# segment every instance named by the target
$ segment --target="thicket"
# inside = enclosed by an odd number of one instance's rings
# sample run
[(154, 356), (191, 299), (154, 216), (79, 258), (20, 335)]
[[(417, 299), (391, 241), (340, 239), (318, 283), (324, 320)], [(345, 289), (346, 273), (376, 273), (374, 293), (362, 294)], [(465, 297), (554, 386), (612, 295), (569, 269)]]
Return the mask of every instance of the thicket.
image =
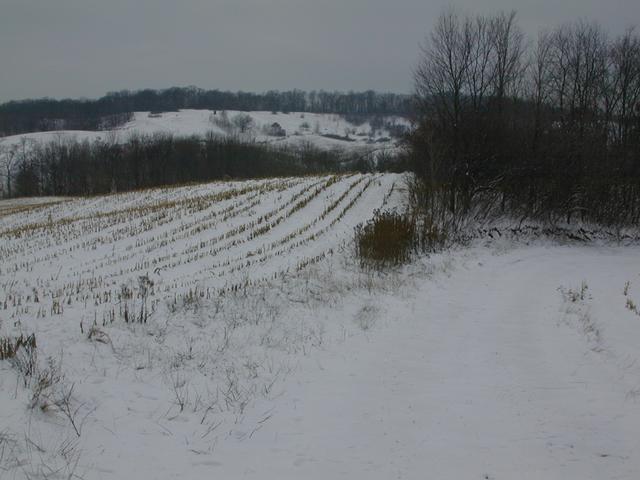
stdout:
[(432, 218), (456, 226), (463, 218), (507, 215), (519, 220), (534, 219), (554, 224), (579, 221), (607, 225), (637, 225), (640, 220), (640, 38), (633, 28), (616, 37), (610, 37), (597, 23), (575, 22), (541, 33), (535, 42), (529, 42), (518, 25), (515, 13), (503, 13), (493, 16), (465, 16), (448, 9), (440, 17), (424, 45), (420, 61), (415, 71), (415, 89), (418, 114), (417, 128), (411, 138), (413, 169), (420, 180), (413, 192), (416, 203), (431, 213)]
[(426, 216), (418, 215), (413, 212), (401, 213), (389, 211), (385, 212), (377, 212), (371, 220), (364, 224), (358, 225), (355, 230), (355, 242), (356, 254), (363, 268), (369, 268), (380, 269), (402, 265), (409, 262), (415, 253), (432, 252), (442, 248), (447, 240), (447, 232), (442, 226), (433, 222)]
[(356, 244), (357, 254), (363, 263), (371, 262), (381, 264), (400, 264), (408, 261), (413, 250), (416, 233), (415, 222), (406, 216), (388, 212), (384, 212), (376, 215), (372, 220), (356, 228)]
[(367, 172), (373, 168), (373, 159), (362, 154), (320, 150), (308, 144), (296, 147), (277, 147), (250, 141), (236, 136), (218, 136), (210, 133), (204, 137), (180, 137), (167, 134), (157, 134), (152, 136), (134, 135), (125, 142), (107, 141), (84, 142), (59, 140), (18, 150), (18, 166), (11, 191), (13, 196), (73, 196), (112, 193), (160, 186), (229, 179), (241, 179), (353, 171)]

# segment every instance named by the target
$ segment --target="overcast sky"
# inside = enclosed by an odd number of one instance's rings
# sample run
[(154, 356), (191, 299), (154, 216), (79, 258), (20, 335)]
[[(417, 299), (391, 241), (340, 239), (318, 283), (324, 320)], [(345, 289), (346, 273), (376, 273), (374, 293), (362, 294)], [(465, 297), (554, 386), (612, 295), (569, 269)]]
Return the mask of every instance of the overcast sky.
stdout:
[(640, 23), (640, 0), (208, 0), (0, 0), (0, 101), (33, 97), (96, 97), (113, 90), (195, 85), (204, 88), (256, 91), (275, 89), (373, 90), (407, 92), (411, 89), (411, 70), (418, 56), (418, 45), (444, 7), (452, 4), (471, 13), (487, 13), (502, 9), (517, 9), (520, 23), (527, 33), (534, 35), (538, 29), (577, 19), (597, 20), (611, 33), (617, 33), (634, 23)]

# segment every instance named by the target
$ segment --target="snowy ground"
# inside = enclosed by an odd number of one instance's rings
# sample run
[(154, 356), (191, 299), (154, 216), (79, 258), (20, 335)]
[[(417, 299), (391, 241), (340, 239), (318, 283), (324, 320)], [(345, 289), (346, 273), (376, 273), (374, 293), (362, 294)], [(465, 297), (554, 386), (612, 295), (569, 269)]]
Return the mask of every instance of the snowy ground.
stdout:
[[(461, 252), (442, 270), (416, 280), (417, 288), (404, 298), (386, 295), (370, 301), (379, 311), (379, 323), (373, 333), (349, 341), (349, 346), (318, 354), (308, 361), (272, 414), (280, 418), (242, 444), (224, 443), (219, 450), (217, 471), (225, 478), (502, 479), (634, 479), (640, 471), (637, 436), (640, 429), (640, 366), (637, 346), (640, 333), (640, 317), (625, 307), (625, 282), (635, 282), (628, 295), (640, 298), (640, 249), (553, 247), (527, 248), (501, 253), (486, 251)], [(579, 292), (583, 280), (588, 286), (584, 300), (566, 300), (558, 290), (559, 286)]]
[[(0, 478), (175, 479), (225, 478), (472, 479), (635, 479), (640, 468), (637, 433), (640, 429), (640, 313), (640, 247), (564, 246), (539, 239), (529, 246), (508, 242), (480, 244), (420, 259), (404, 269), (382, 274), (361, 270), (354, 260), (349, 240), (355, 225), (370, 218), (376, 208), (394, 208), (404, 201), (401, 177), (394, 175), (356, 175), (212, 184), (75, 200), (0, 217), (0, 336), (35, 333), (38, 340), (38, 369), (32, 378), (21, 374), (15, 361), (0, 361)], [(33, 378), (54, 371), (58, 377), (41, 391)]]

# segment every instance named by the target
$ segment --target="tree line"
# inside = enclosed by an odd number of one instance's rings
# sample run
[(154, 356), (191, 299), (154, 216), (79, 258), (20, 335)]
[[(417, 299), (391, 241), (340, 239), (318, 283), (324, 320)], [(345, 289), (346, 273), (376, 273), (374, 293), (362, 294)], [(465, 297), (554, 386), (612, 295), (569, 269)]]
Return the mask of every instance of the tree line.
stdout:
[(86, 130), (102, 130), (111, 129), (130, 120), (132, 112), (139, 111), (161, 112), (188, 109), (330, 113), (358, 115), (407, 115), (412, 107), (411, 96), (388, 93), (378, 93), (373, 91), (344, 93), (340, 92), (313, 91), (305, 92), (300, 90), (284, 91), (269, 91), (263, 94), (214, 90), (205, 90), (194, 87), (175, 87), (161, 90), (146, 89), (137, 91), (122, 91), (110, 93), (96, 100), (78, 99), (34, 99), (8, 102), (0, 105), (0, 136), (13, 135), (27, 132), (69, 129)]
[[(368, 172), (374, 167), (373, 157), (360, 154), (321, 150), (309, 144), (295, 147), (277, 147), (246, 140), (237, 136), (219, 136), (211, 133), (203, 137), (180, 137), (169, 134), (133, 135), (125, 142), (116, 142), (115, 138), (91, 142), (60, 139), (42, 144), (24, 145), (16, 150), (16, 174), (7, 180), (8, 196), (80, 196), (113, 193), (161, 186), (229, 179), (239, 179), (355, 171)], [(392, 168), (396, 165), (387, 159), (386, 166)]]
[(415, 70), (415, 96), (418, 114), (417, 127), (411, 138), (413, 168), (422, 180), (419, 195), (434, 216), (459, 218), (468, 215), (507, 214), (520, 219), (533, 218), (551, 222), (580, 220), (608, 224), (637, 224), (640, 220), (640, 37), (632, 27), (616, 37), (608, 35), (599, 24), (583, 21), (567, 24), (540, 33), (534, 41), (528, 40), (518, 24), (515, 12), (486, 16), (463, 15), (452, 9), (443, 12), (423, 47), (421, 58)]

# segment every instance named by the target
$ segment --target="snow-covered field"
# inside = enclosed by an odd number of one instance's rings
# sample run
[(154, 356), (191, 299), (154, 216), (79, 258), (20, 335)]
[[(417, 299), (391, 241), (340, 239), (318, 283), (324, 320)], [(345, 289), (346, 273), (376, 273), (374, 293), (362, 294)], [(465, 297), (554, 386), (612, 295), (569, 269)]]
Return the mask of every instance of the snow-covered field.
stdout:
[[(180, 426), (178, 445), (195, 455), (210, 455), (220, 441), (244, 439), (265, 422), (255, 402), (275, 399), (283, 392), (285, 379), (295, 370), (300, 355), (347, 335), (347, 328), (331, 321), (328, 307), (342, 300), (342, 289), (369, 288), (360, 275), (335, 270), (357, 224), (371, 217), (377, 208), (390, 208), (404, 201), (400, 175), (338, 175), (330, 176), (219, 183), (64, 201), (12, 213), (16, 200), (0, 213), (0, 337), (36, 335), (38, 359), (20, 355), (0, 363), (0, 463), (6, 475), (35, 477), (54, 471), (69, 473), (79, 465), (87, 478), (99, 478), (118, 465), (115, 478), (146, 471), (145, 478), (158, 478), (151, 456), (140, 462), (141, 442), (156, 446), (174, 426)], [(315, 305), (327, 310), (319, 317)]]
[(14, 199), (10, 199), (0, 200), (0, 216), (4, 216), (15, 213), (31, 210), (36, 207), (45, 205), (49, 205), (69, 200), (69, 198), (63, 197), (55, 197), (52, 196), (48, 197), (33, 197)]
[(281, 479), (424, 479), (636, 479), (639, 471), (638, 436), (640, 429), (640, 247), (559, 245), (539, 238), (530, 245), (508, 241), (481, 243), (422, 258), (402, 269), (381, 273), (362, 270), (354, 259), (351, 241), (354, 226), (372, 217), (374, 210), (400, 207), (406, 201), (402, 177), (395, 175), (352, 175), (221, 183), (71, 200), (0, 215), (0, 337), (36, 333), (38, 364), (30, 376), (26, 356), (0, 362), (0, 478), (173, 479), (230, 478)]

